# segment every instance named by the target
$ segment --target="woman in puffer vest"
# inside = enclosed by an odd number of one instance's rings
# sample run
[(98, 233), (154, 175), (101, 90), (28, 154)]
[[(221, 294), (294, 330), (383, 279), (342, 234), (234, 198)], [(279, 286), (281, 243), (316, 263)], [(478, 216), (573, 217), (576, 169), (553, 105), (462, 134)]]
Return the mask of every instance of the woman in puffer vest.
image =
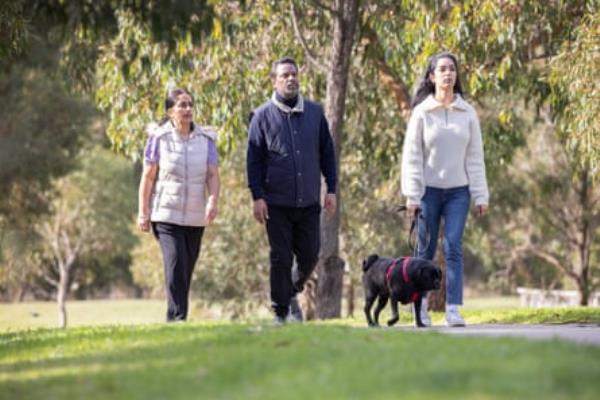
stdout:
[(188, 299), (193, 270), (199, 255), (204, 227), (212, 222), (216, 217), (220, 186), (218, 167), (218, 155), (215, 143), (216, 132), (193, 122), (193, 97), (187, 90), (178, 88), (168, 92), (165, 101), (166, 117), (158, 124), (151, 125), (148, 130), (149, 137), (144, 153), (144, 165), (139, 188), (139, 204), (138, 227), (146, 233), (151, 229), (158, 240), (162, 251), (168, 304), (167, 315), (167, 322), (186, 320), (188, 311)]

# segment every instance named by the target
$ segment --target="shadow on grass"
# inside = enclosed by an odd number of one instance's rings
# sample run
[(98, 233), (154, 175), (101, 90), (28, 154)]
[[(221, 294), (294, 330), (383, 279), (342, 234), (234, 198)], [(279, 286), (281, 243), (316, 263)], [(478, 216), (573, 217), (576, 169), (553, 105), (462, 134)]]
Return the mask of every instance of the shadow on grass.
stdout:
[(556, 342), (534, 343), (517, 339), (453, 338), (430, 332), (420, 333), (389, 329), (369, 330), (331, 324), (306, 324), (278, 328), (265, 325), (221, 325), (184, 324), (175, 326), (167, 326), (79, 329), (72, 331), (40, 331), (37, 338), (13, 338), (1, 351), (0, 378), (0, 398), (88, 399), (209, 398), (271, 399), (342, 398), (448, 398), (594, 398), (600, 388), (598, 381), (600, 350)]

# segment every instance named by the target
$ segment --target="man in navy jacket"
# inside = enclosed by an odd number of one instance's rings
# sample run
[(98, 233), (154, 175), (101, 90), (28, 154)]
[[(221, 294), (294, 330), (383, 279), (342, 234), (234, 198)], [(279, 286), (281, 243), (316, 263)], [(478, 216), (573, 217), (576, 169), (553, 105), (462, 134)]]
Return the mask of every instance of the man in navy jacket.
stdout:
[[(270, 245), (270, 280), (272, 307), (275, 314), (275, 322), (284, 323), (288, 315), (291, 302), (295, 303), (295, 295), (300, 292), (317, 263), (320, 243), (321, 173), (325, 178), (327, 189), (323, 205), (328, 216), (334, 215), (336, 207), (336, 169), (334, 149), (326, 118), (320, 105), (305, 99), (299, 94), (298, 67), (293, 58), (283, 58), (273, 63), (271, 76), (274, 92), (271, 99), (252, 112), (248, 136), (247, 161), (248, 184), (252, 194), (254, 216), (259, 223), (265, 224)], [(294, 255), (298, 266), (297, 272), (292, 278), (292, 268)], [(295, 319), (301, 319), (301, 313), (294, 313)]]

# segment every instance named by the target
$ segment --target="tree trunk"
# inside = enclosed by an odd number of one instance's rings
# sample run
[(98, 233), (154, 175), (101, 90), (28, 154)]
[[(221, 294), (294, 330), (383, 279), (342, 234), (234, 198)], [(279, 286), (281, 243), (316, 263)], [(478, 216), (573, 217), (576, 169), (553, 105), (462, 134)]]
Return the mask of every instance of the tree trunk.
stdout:
[[(328, 121), (336, 152), (336, 169), (339, 173), (339, 163), (341, 156), (342, 130), (349, 68), (358, 13), (358, 0), (336, 0), (334, 8), (337, 12), (333, 15), (334, 23), (332, 43), (327, 80), (327, 89), (325, 107), (325, 113)], [(337, 210), (332, 218), (321, 217), (321, 241), (322, 245), (317, 266), (316, 309), (317, 317), (323, 319), (340, 317), (344, 266), (344, 262), (339, 256), (339, 233), (341, 198), (340, 181), (338, 172), (337, 201)]]
[(29, 288), (29, 284), (27, 282), (22, 284), (17, 288), (17, 290), (13, 296), (13, 302), (23, 302)]
[(355, 302), (355, 283), (353, 279), (349, 279), (348, 287), (346, 297), (346, 307), (347, 305), (346, 313), (346, 317), (351, 318), (353, 318), (354, 314)]
[(582, 235), (583, 239), (581, 244), (579, 247), (579, 259), (580, 265), (578, 278), (576, 282), (580, 296), (580, 306), (589, 306), (590, 286), (589, 272), (590, 252), (590, 248), (591, 244), (589, 239), (588, 224), (584, 224)]
[(581, 239), (578, 250), (579, 254), (580, 272), (578, 282), (578, 286), (580, 294), (580, 306), (587, 306), (589, 303), (590, 289), (589, 272), (591, 237), (594, 229), (591, 222), (592, 218), (590, 214), (593, 207), (590, 203), (592, 183), (589, 177), (589, 170), (586, 169), (580, 173), (581, 186), (579, 196), (582, 213), (582, 223), (580, 228)]
[(66, 328), (67, 324), (66, 299), (68, 288), (69, 274), (68, 270), (64, 265), (59, 268), (60, 272), (60, 276), (57, 289), (57, 300), (59, 323), (59, 328)]
[(578, 288), (580, 296), (580, 300), (579, 305), (582, 306), (588, 306), (589, 304), (589, 298), (590, 294), (589, 285), (584, 279), (583, 276), (578, 285)]

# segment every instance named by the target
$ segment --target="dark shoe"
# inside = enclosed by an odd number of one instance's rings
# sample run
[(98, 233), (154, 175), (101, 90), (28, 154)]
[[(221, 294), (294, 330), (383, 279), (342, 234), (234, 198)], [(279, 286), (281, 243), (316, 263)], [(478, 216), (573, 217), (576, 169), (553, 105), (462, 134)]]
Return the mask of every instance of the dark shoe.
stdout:
[(303, 315), (302, 310), (299, 305), (297, 298), (297, 296), (293, 296), (290, 301), (290, 309), (288, 317), (289, 322), (302, 322), (303, 320)]
[(284, 317), (279, 316), (275, 316), (272, 322), (273, 325), (276, 326), (281, 326), (285, 324), (286, 322), (286, 318)]

